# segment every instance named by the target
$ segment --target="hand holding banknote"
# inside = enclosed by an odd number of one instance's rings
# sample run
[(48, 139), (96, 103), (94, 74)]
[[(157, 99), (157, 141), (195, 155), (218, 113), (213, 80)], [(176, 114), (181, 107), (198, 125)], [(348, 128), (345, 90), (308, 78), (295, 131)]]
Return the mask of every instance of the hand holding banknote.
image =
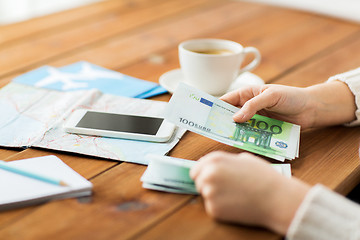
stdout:
[[(191, 169), (190, 176), (194, 179), (198, 192), (203, 196), (207, 212), (214, 217), (221, 220), (266, 227), (284, 236), (288, 233), (290, 224), (293, 224), (294, 216), (308, 195), (310, 188), (307, 184), (300, 181), (295, 178), (288, 179), (283, 177), (270, 169), (265, 161), (249, 153), (243, 153), (238, 155), (218, 152), (209, 154), (200, 159), (199, 163)], [(305, 89), (294, 88), (277, 85), (256, 86), (238, 90), (222, 97), (222, 100), (241, 108), (233, 117), (234, 121), (244, 122), (252, 118), (255, 113), (264, 113), (268, 116), (296, 123), (305, 128), (316, 127), (345, 123), (356, 119), (355, 114), (356, 109), (354, 96), (343, 82), (334, 81), (309, 87)], [(323, 231), (316, 232), (317, 223), (297, 222), (297, 228), (291, 230), (292, 238), (296, 233), (300, 235), (313, 226), (313, 234), (308, 238), (317, 239)], [(331, 217), (331, 204), (308, 203), (305, 208), (307, 212), (303, 218), (309, 217), (311, 213), (310, 209), (315, 207), (324, 209)], [(341, 227), (333, 225), (336, 230), (341, 230)], [(320, 236), (329, 239), (326, 234)], [(332, 239), (338, 239), (335, 235)]]
[(241, 123), (249, 120), (257, 113), (265, 116), (300, 125), (304, 129), (314, 127), (320, 127), (339, 124), (352, 121), (356, 118), (354, 114), (356, 107), (352, 95), (346, 84), (338, 81), (334, 81), (329, 83), (316, 85), (306, 88), (302, 88), (278, 85), (248, 86), (226, 94), (219, 99), (242, 109), (233, 116), (234, 121)]
[[(190, 160), (165, 156), (149, 154), (145, 157), (149, 162), (148, 167), (142, 176), (141, 179), (144, 188), (161, 191), (174, 193), (185, 194), (192, 194), (197, 195), (198, 193), (194, 182), (190, 176), (190, 169), (199, 163), (198, 161), (194, 161)], [(291, 167), (288, 163), (286, 164), (271, 164), (270, 166), (279, 173), (287, 178), (291, 178)]]
[(217, 98), (184, 83), (180, 83), (169, 102), (164, 115), (166, 120), (171, 122), (182, 128), (184, 128), (215, 140), (235, 147), (265, 156), (281, 161), (287, 159), (291, 160), (298, 157), (299, 149), (300, 126), (298, 125), (259, 115), (255, 115), (245, 123), (235, 123), (232, 116), (240, 109)]
[(264, 160), (249, 153), (234, 154), (223, 152), (213, 152), (201, 158), (195, 166), (191, 169), (190, 176), (194, 179), (198, 192), (203, 196), (206, 210), (208, 214), (217, 219), (226, 221), (265, 226), (278, 232), (284, 234), (288, 226), (283, 223), (290, 223), (294, 215), (297, 208), (301, 202), (310, 187), (294, 178), (289, 178), (279, 174)]
[(242, 109), (233, 116), (234, 121), (239, 122), (244, 122), (248, 120), (257, 113), (269, 117), (298, 124), (304, 127), (308, 127), (313, 124), (313, 120), (307, 112), (311, 112), (312, 110), (307, 102), (309, 101), (308, 93), (305, 88), (299, 88), (277, 85), (258, 85), (254, 86), (248, 86), (226, 94), (220, 98), (220, 99)]

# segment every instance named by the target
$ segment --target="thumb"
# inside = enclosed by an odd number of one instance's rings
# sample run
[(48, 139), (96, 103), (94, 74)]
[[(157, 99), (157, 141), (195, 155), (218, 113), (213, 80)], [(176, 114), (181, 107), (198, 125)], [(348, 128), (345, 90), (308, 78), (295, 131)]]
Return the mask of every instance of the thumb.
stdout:
[(234, 114), (233, 119), (236, 122), (245, 122), (252, 118), (257, 112), (265, 108), (270, 108), (274, 106), (278, 101), (279, 100), (279, 96), (273, 92), (266, 89), (265, 91), (249, 100), (248, 100), (238, 112)]

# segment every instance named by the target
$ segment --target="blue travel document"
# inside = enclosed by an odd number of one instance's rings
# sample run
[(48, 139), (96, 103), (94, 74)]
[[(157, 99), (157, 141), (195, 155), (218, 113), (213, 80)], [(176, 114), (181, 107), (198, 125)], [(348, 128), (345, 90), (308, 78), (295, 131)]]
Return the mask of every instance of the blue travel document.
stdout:
[(139, 98), (147, 98), (168, 92), (167, 90), (155, 83), (139, 79), (111, 70), (83, 61), (59, 68), (55, 68), (50, 66), (44, 66), (19, 76), (13, 79), (14, 82), (37, 87), (60, 91), (71, 91), (95, 89), (99, 90), (104, 93), (120, 96)]

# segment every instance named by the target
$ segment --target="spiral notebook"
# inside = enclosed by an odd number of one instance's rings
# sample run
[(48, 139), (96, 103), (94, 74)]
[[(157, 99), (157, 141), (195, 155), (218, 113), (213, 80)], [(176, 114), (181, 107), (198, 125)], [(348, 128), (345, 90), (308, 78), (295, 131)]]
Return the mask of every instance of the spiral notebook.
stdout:
[(15, 167), (30, 172), (64, 180), (68, 186), (60, 186), (52, 184), (5, 170), (0, 169), (0, 211), (15, 208), (42, 203), (50, 200), (59, 199), (79, 197), (91, 195), (92, 189), (92, 183), (90, 182), (68, 166), (61, 160), (55, 156), (47, 156), (14, 161), (8, 162), (9, 166)]

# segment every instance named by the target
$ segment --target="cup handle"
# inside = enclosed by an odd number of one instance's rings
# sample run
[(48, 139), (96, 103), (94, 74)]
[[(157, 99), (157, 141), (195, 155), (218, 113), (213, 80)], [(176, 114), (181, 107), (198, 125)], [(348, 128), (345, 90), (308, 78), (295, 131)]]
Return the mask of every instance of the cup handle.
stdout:
[(250, 53), (254, 54), (254, 59), (247, 65), (240, 70), (239, 75), (244, 72), (253, 70), (255, 68), (259, 65), (261, 59), (261, 55), (258, 49), (254, 47), (246, 47), (245, 46), (244, 51), (245, 56)]

